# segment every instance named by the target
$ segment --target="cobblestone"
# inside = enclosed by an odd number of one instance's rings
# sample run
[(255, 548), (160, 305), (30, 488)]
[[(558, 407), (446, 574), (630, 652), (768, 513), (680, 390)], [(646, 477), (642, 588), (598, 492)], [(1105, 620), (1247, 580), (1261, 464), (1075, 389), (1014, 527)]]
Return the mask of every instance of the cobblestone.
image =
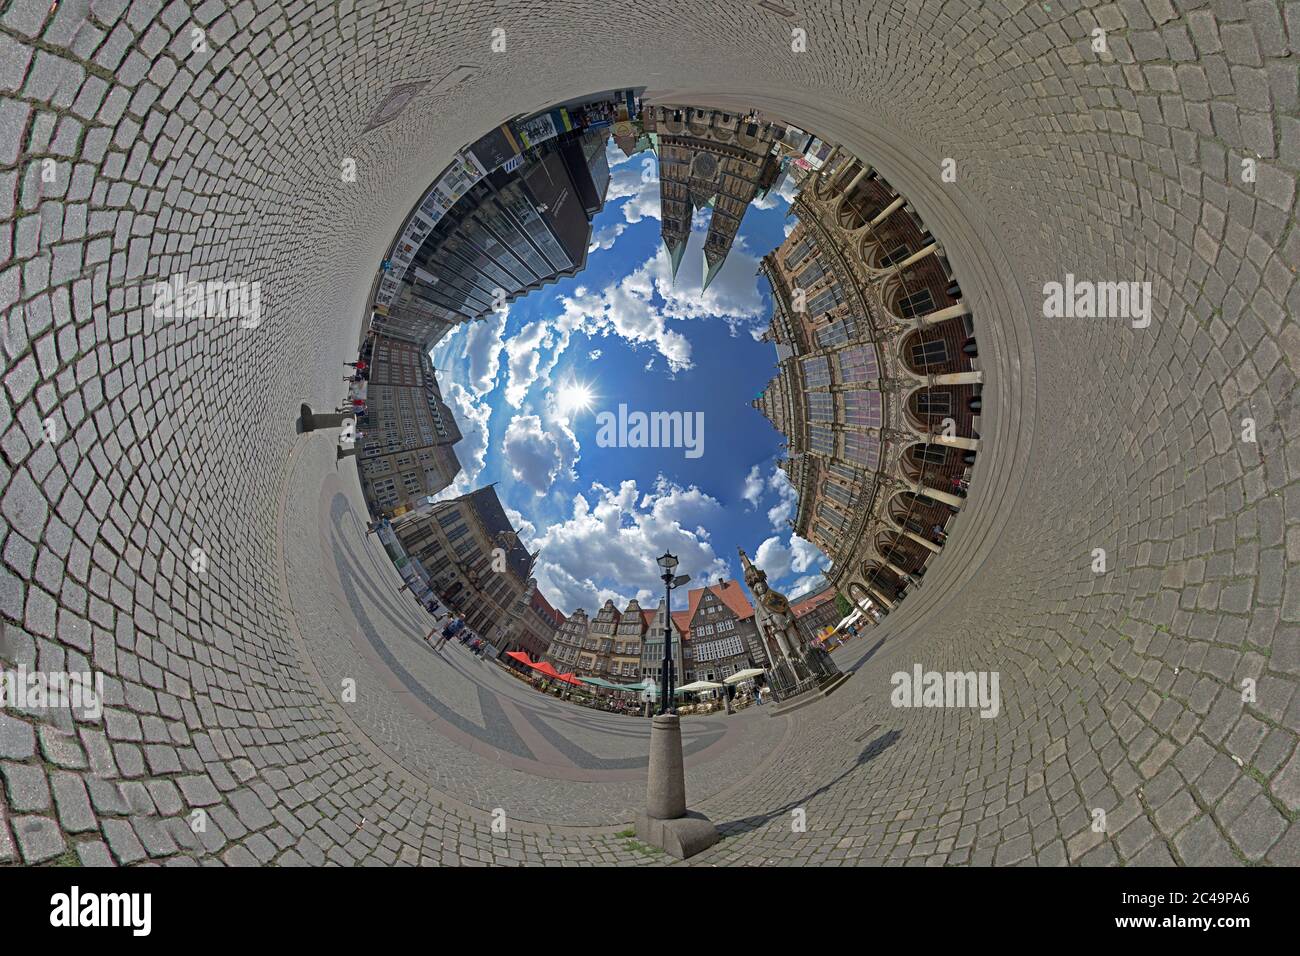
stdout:
[[(221, 3), (94, 6), (18, 0), (0, 15), (0, 257), (0, 305), (5, 315), (0, 433), (0, 599), (6, 664), (104, 671), (105, 714), (0, 713), (0, 862), (45, 862), (73, 849), (84, 864), (668, 863), (620, 836), (640, 778), (581, 782), (497, 768), (397, 705), (361, 651), (313, 625), (343, 613), (374, 621), (377, 646), (396, 646), (409, 608), (398, 594), (329, 594), (314, 523), (280, 521), (284, 501), (328, 522), (329, 500), (294, 467), (316, 453), (291, 427), (301, 401), (332, 408), (375, 266), (431, 172), (490, 124), (585, 90), (616, 88), (639, 76), (679, 88), (730, 89), (856, 151), (908, 196), (946, 250), (978, 328), (987, 415), (970, 500), (921, 587), (867, 641), (838, 655), (857, 674), (841, 691), (693, 770), (698, 804), (727, 834), (699, 863), (1124, 864), (1297, 863), (1300, 508), (1295, 507), (1300, 233), (1295, 227), (1297, 22), (1270, 4), (956, 5), (935, 0), (799, 10), (809, 52), (789, 53), (790, 21), (740, 0), (659, 7), (610, 2), (595, 21), (580, 4), (504, 5), (491, 14), (508, 32), (564, 38), (568, 70), (548, 72), (522, 56), (448, 94), (422, 93), (393, 123), (362, 133), (396, 76), (440, 76), (490, 55), (476, 47), (482, 13), (462, 5), (339, 7), (324, 17), (295, 0), (255, 13)], [(153, 317), (138, 287), (181, 270), (192, 278), (256, 279), (274, 294), (261, 327)], [(914, 665), (1001, 672), (1003, 707), (998, 718), (888, 707), (890, 674)], [(1153, 282), (1152, 327), (1039, 317), (1042, 283), (1066, 277)], [(355, 669), (374, 703), (347, 715), (311, 676)], [(490, 809), (513, 801), (535, 817), (494, 836)], [(568, 743), (591, 755), (609, 729), (575, 721)], [(358, 183), (336, 181), (337, 156), (360, 156)], [(191, 52), (187, 18), (208, 27), (209, 52)], [(1087, 40), (1095, 22), (1109, 31), (1110, 53), (1094, 55)], [(937, 178), (939, 157), (957, 159), (957, 183)], [(1108, 548), (1110, 571), (1091, 573), (1095, 547)], [(43, 438), (47, 416), (65, 425), (56, 444)], [(207, 828), (194, 834), (187, 812), (202, 807)], [(708, 58), (680, 38), (710, 37)], [(1107, 810), (1107, 830), (1091, 831), (1095, 808)], [(806, 811), (807, 833), (791, 829), (793, 810)], [(55, 158), (56, 183), (34, 173)]]

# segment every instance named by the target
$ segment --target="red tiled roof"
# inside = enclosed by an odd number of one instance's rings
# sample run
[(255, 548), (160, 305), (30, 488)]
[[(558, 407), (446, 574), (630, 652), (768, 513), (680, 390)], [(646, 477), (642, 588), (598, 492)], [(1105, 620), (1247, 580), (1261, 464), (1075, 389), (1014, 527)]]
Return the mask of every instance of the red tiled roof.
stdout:
[(754, 611), (737, 580), (732, 579), (721, 585), (714, 585), (690, 590), (688, 594), (689, 605), (685, 615), (686, 623), (682, 625), (684, 631), (694, 617), (704, 593), (706, 590), (714, 594), (720, 600), (739, 618), (743, 620), (754, 616)]
[(821, 591), (791, 603), (791, 608), (797, 618), (806, 614), (829, 601), (834, 601), (836, 594), (834, 587), (827, 587)]

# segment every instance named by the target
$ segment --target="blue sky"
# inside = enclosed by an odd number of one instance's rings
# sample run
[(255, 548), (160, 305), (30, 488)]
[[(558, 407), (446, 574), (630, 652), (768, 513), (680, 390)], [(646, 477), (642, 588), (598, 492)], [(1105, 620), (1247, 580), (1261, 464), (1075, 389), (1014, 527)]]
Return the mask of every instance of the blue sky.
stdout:
[[(581, 275), (543, 288), (511, 304), (508, 313), (458, 327), (433, 353), (440, 381), (465, 437), (456, 450), (464, 471), (443, 498), (495, 481), (499, 495), (529, 548), (542, 550), (536, 573), (543, 592), (565, 614), (581, 606), (594, 613), (608, 597), (621, 607), (632, 597), (655, 604), (662, 588), (653, 559), (667, 549), (678, 555), (693, 584), (741, 575), (736, 548), (742, 545), (791, 595), (818, 585), (826, 560), (815, 547), (790, 533), (796, 495), (776, 466), (784, 440), (750, 403), (775, 373), (775, 348), (757, 340), (771, 315), (768, 283), (756, 273), (759, 258), (787, 235), (788, 194), (778, 191), (750, 206), (726, 264), (707, 291), (701, 294), (702, 246), (709, 211), (697, 215), (694, 232), (674, 283), (661, 241), (656, 163), (650, 151), (627, 158), (610, 143), (612, 179), (605, 207), (596, 218), (587, 267)], [(598, 414), (623, 404), (631, 411), (704, 412), (703, 455), (687, 459), (683, 449), (611, 448), (597, 446)]]

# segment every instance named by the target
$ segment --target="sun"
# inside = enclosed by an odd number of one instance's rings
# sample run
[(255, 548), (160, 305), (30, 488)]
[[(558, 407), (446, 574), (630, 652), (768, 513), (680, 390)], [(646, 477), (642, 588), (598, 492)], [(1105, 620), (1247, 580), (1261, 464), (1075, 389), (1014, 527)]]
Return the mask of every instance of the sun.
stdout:
[(563, 412), (583, 411), (591, 407), (594, 397), (589, 385), (573, 381), (562, 386), (559, 390), (557, 398), (558, 407)]

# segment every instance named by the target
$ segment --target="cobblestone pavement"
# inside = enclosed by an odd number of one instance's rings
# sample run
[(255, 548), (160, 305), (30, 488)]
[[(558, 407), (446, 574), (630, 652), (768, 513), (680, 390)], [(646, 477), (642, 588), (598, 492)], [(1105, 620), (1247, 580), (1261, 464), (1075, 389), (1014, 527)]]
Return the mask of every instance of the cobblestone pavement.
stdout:
[[(377, 540), (365, 535), (366, 514), (355, 469), (350, 463), (334, 472), (332, 436), (315, 436), (305, 442), (292, 467), (286, 517), (289, 605), (322, 694), (340, 699), (344, 680), (355, 680), (356, 700), (345, 708), (358, 729), (392, 759), (445, 794), (475, 806), (505, 809), (510, 819), (577, 824), (622, 824), (632, 819), (644, 798), (649, 721), (590, 710), (543, 696), (494, 664), (479, 659), (454, 642), (436, 654), (423, 641), (431, 619), (413, 598), (396, 594), (403, 582)], [(693, 796), (704, 798), (726, 788), (781, 742), (787, 724), (753, 709), (730, 718), (695, 717), (683, 723), (684, 748)]]
[[(408, 209), (454, 150), (504, 118), (587, 92), (643, 83), (665, 98), (758, 106), (852, 147), (909, 197), (946, 250), (975, 314), (986, 380), (983, 443), (970, 501), (924, 584), (865, 644), (840, 653), (859, 673), (830, 699), (790, 715), (779, 744), (697, 802), (728, 834), (696, 863), (1299, 863), (1300, 507), (1297, 503), (1300, 233), (1296, 229), (1298, 5), (1259, 1), (805, 3), (791, 15), (737, 0), (696, 4), (476, 3), (14, 2), (0, 9), (0, 270), (5, 402), (0, 405), (0, 606), (8, 664), (106, 674), (105, 713), (0, 713), (0, 862), (330, 863), (659, 863), (611, 826), (581, 828), (584, 789), (620, 783), (535, 777), (539, 812), (571, 802), (576, 814), (496, 832), (473, 750), (435, 784), (408, 748), (446, 746), (401, 699), (356, 715), (321, 691), (348, 648), (312, 657), (314, 627), (361, 613), (385, 640), (412, 613), (396, 593), (302, 610), (300, 569), (329, 514), (279, 535), (280, 514), (300, 505), (289, 476), (310, 443), (293, 429), (299, 402), (330, 407), (380, 259)], [(191, 280), (260, 281), (263, 321), (154, 318), (139, 287), (181, 271)], [(1075, 277), (1153, 282), (1153, 321), (1041, 319), (1042, 284)], [(1000, 713), (890, 707), (890, 674), (919, 664), (934, 670), (998, 670)], [(394, 82), (428, 81), (395, 122), (364, 132)], [(570, 730), (583, 753), (603, 759), (590, 725)], [(364, 577), (366, 556), (354, 554), (334, 574)], [(506, 29), (508, 53), (491, 54), (492, 27)], [(793, 28), (806, 30), (807, 52), (790, 52)], [(956, 183), (939, 178), (943, 158), (956, 159)], [(1106, 548), (1107, 572), (1092, 573), (1093, 549)], [(338, 175), (344, 158), (357, 160), (356, 183)]]

